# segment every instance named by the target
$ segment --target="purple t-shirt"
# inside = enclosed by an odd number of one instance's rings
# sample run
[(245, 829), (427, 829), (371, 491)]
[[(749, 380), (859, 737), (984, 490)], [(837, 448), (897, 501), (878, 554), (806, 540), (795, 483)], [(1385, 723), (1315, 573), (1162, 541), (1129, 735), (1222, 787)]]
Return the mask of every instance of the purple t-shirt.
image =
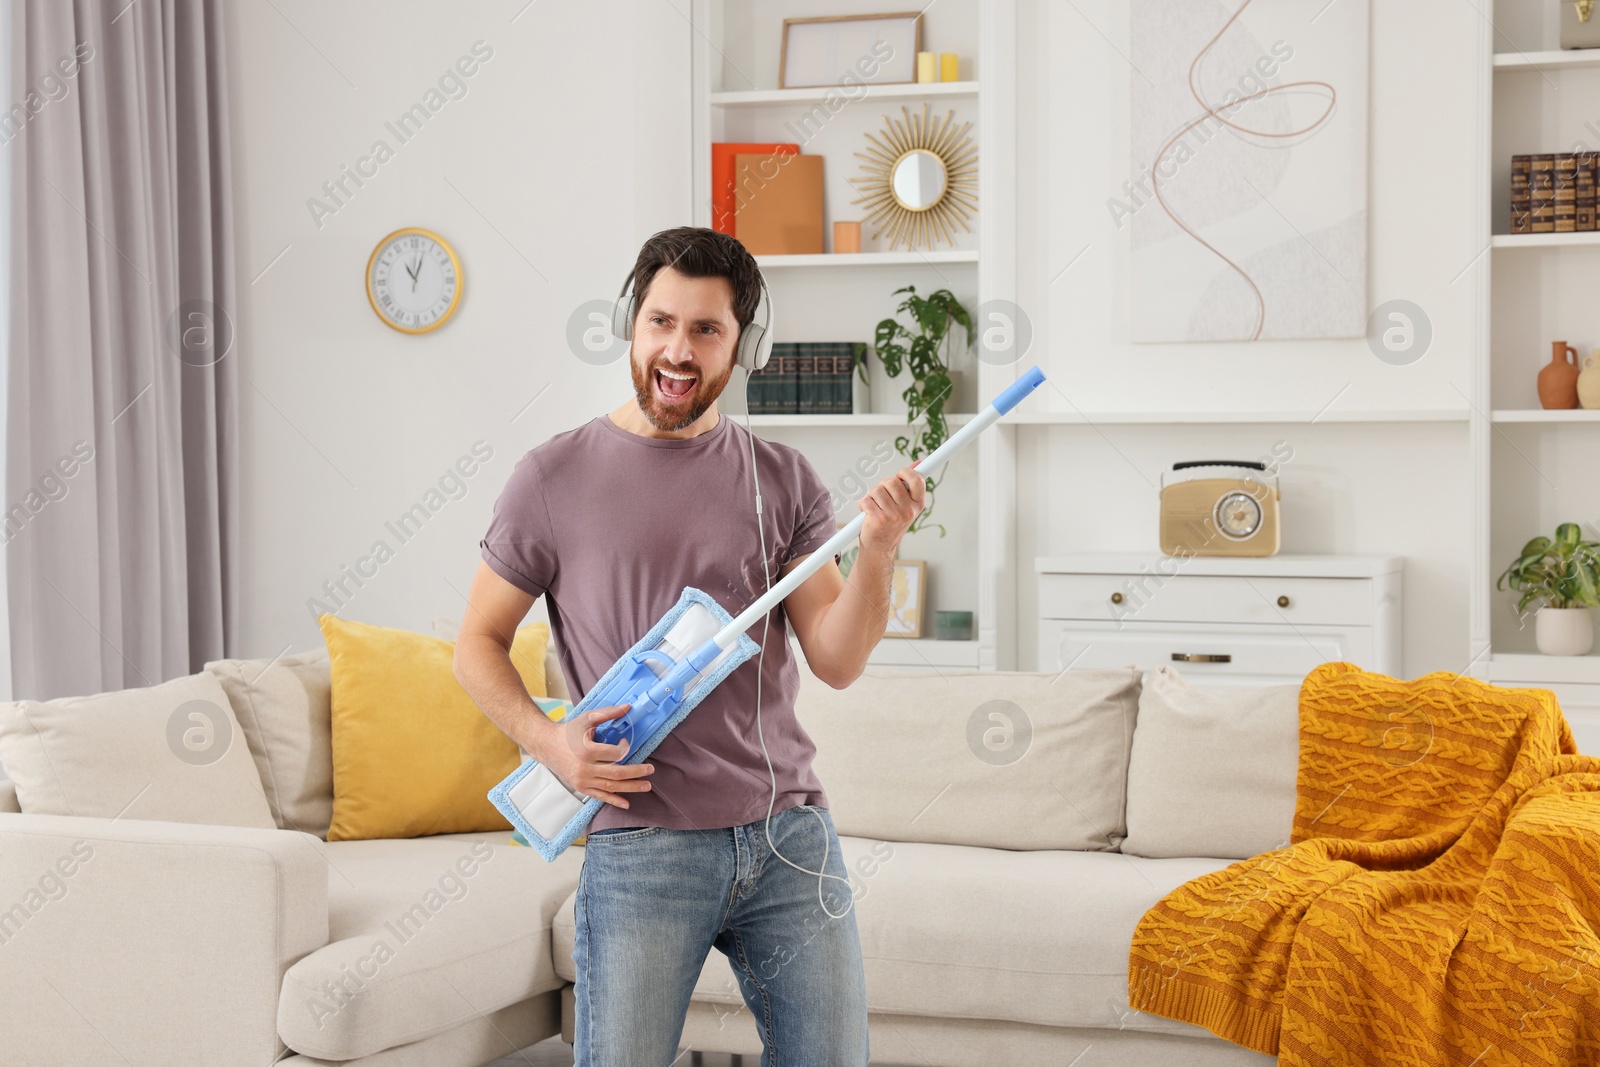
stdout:
[[(535, 597), (545, 595), (561, 667), (577, 700), (678, 602), (685, 587), (698, 587), (735, 617), (766, 590), (750, 466), (752, 434), (724, 414), (710, 431), (685, 439), (658, 439), (631, 433), (601, 415), (530, 450), (518, 462), (497, 501), (488, 533), (480, 543), (483, 561), (505, 580)], [(651, 752), (650, 791), (624, 793), (630, 808), (603, 804), (588, 828), (659, 826), (683, 829), (725, 827), (763, 819), (772, 800), (772, 785), (756, 727), (757, 653), (735, 669)], [(761, 681), (761, 727), (778, 789), (773, 813), (804, 803), (828, 806), (825, 793), (811, 766), (816, 748), (793, 714), (799, 677), (782, 604), (745, 632), (766, 650)], [(767, 553), (774, 585), (784, 564), (821, 546), (837, 532), (829, 491), (805, 457), (794, 448), (753, 437)]]

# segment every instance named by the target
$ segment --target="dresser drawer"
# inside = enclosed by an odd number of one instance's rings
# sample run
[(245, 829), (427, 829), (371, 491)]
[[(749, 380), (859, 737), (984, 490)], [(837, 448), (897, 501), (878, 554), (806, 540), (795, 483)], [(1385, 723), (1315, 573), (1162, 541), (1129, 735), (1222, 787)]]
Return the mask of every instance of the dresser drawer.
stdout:
[(1370, 578), (1294, 578), (1188, 575), (1179, 571), (1176, 575), (1146, 574), (1042, 574), (1039, 579), (1040, 617), (1044, 619), (1094, 620), (1125, 624), (1153, 622), (1267, 624), (1279, 626), (1324, 625), (1371, 625), (1374, 620), (1374, 592)]
[(1134, 665), (1147, 670), (1170, 664), (1189, 680), (1200, 681), (1215, 676), (1220, 684), (1299, 682), (1314, 668), (1329, 661), (1372, 662), (1370, 630), (1362, 627), (1264, 627), (1240, 625), (1192, 624), (1179, 629), (1150, 623), (1084, 623), (1045, 619), (1039, 624), (1039, 671)]

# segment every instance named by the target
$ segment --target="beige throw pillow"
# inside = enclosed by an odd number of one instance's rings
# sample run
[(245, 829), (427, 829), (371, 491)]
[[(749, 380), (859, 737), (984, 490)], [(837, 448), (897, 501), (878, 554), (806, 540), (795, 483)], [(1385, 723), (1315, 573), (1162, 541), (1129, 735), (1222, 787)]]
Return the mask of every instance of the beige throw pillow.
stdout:
[(848, 688), (837, 691), (815, 677), (801, 659), (796, 714), (817, 748), (813, 765), (827, 795), (832, 817), (839, 834), (900, 841), (936, 842), (1025, 850), (1063, 849), (1113, 851), (1124, 834), (1125, 777), (1141, 679), (1136, 668), (1055, 672), (942, 671), (928, 674), (871, 667)]
[(243, 732), (222, 686), (213, 675), (203, 672), (152, 686), (44, 702), (25, 700), (0, 704), (0, 758), (15, 783), (19, 805), (25, 813), (167, 821), (273, 829), (275, 825)]
[(1129, 769), (1126, 837), (1120, 851), (1152, 858), (1201, 857), (1244, 859), (1287, 845), (1294, 815), (1298, 751), (1298, 684), (1217, 688), (1192, 686), (1174, 669), (1164, 666), (1151, 671), (1142, 689)]
[(240, 723), (275, 822), (280, 828), (303, 831), (326, 839), (333, 808), (333, 776), (330, 737), (331, 665), (325, 646), (309, 651), (269, 659), (228, 659), (205, 663), (204, 670), (218, 678)]

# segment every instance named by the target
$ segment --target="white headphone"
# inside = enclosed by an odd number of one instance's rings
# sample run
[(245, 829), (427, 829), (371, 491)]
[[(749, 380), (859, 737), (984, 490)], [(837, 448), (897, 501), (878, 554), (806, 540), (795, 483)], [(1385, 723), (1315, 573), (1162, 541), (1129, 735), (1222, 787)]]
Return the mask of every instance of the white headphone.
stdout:
[[(758, 273), (761, 295), (756, 311), (761, 322), (752, 321), (741, 329), (735, 363), (747, 371), (760, 370), (767, 364), (773, 344), (772, 321), (772, 298), (763, 278)], [(618, 338), (631, 341), (636, 310), (636, 298), (632, 291), (633, 275), (630, 271), (614, 306), (612, 320), (612, 334)]]

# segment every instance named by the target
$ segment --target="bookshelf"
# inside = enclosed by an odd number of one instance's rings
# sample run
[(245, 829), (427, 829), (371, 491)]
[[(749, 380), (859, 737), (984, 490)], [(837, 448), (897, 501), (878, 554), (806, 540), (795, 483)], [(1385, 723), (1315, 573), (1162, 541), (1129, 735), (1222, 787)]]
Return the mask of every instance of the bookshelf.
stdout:
[(1474, 499), (1474, 580), (1469, 600), (1470, 674), (1500, 684), (1554, 689), (1587, 750), (1600, 738), (1600, 653), (1579, 657), (1546, 657), (1536, 651), (1531, 617), (1523, 626), (1515, 616), (1513, 595), (1495, 589), (1496, 578), (1524, 542), (1564, 521), (1583, 522), (1592, 536), (1600, 516), (1600, 411), (1541, 409), (1535, 389), (1537, 372), (1550, 358), (1550, 342), (1565, 339), (1583, 355), (1600, 346), (1600, 316), (1590, 295), (1600, 283), (1600, 233), (1509, 234), (1509, 174), (1512, 154), (1600, 149), (1600, 127), (1595, 124), (1591, 103), (1600, 87), (1600, 51), (1563, 51), (1558, 48), (1559, 5), (1495, 0), (1492, 16), (1478, 26), (1481, 64), (1478, 91), (1481, 213), (1476, 225), (1485, 255), (1474, 273), (1479, 289), (1469, 427)]
[[(872, 341), (877, 321), (896, 315), (894, 290), (911, 283), (919, 293), (948, 288), (970, 312), (992, 299), (1015, 300), (1016, 0), (944, 0), (924, 12), (922, 48), (959, 54), (962, 80), (944, 83), (868, 85), (836, 110), (822, 106), (840, 95), (835, 89), (780, 89), (777, 84), (783, 19), (857, 12), (847, 0), (773, 0), (756, 5), (730, 0), (694, 0), (690, 6), (693, 221), (711, 225), (710, 144), (723, 141), (799, 142), (801, 153), (824, 156), (824, 242), (831, 249), (832, 221), (863, 219), (862, 253), (757, 257), (774, 300), (774, 330), (778, 341)], [(1018, 634), (1015, 512), (1017, 425), (1004, 419), (951, 462), (937, 488), (931, 521), (944, 525), (948, 537), (931, 528), (905, 537), (899, 557), (928, 561), (924, 630), (932, 633), (935, 610), (972, 610), (975, 639), (969, 642), (882, 641), (872, 662), (942, 669), (1017, 669)], [(867, 132), (881, 138), (885, 115), (900, 118), (903, 107), (918, 115), (925, 100), (933, 118), (953, 109), (979, 151), (978, 210), (970, 232), (957, 232), (956, 242), (918, 250), (888, 249), (887, 234), (875, 240), (850, 178), (861, 176)], [(854, 476), (865, 457), (900, 435), (916, 437), (924, 424), (908, 424), (901, 394), (910, 378), (889, 378), (874, 354), (868, 356), (873, 413), (850, 415), (750, 415), (750, 425), (764, 437), (801, 449), (830, 487), (850, 486), (835, 514), (841, 524), (855, 516), (860, 495), (909, 460), (898, 455), (868, 475)], [(1039, 358), (1036, 353), (1016, 366), (991, 366), (970, 352), (952, 358), (952, 369), (962, 372), (945, 417), (953, 430)], [(742, 411), (743, 376), (729, 384)]]

